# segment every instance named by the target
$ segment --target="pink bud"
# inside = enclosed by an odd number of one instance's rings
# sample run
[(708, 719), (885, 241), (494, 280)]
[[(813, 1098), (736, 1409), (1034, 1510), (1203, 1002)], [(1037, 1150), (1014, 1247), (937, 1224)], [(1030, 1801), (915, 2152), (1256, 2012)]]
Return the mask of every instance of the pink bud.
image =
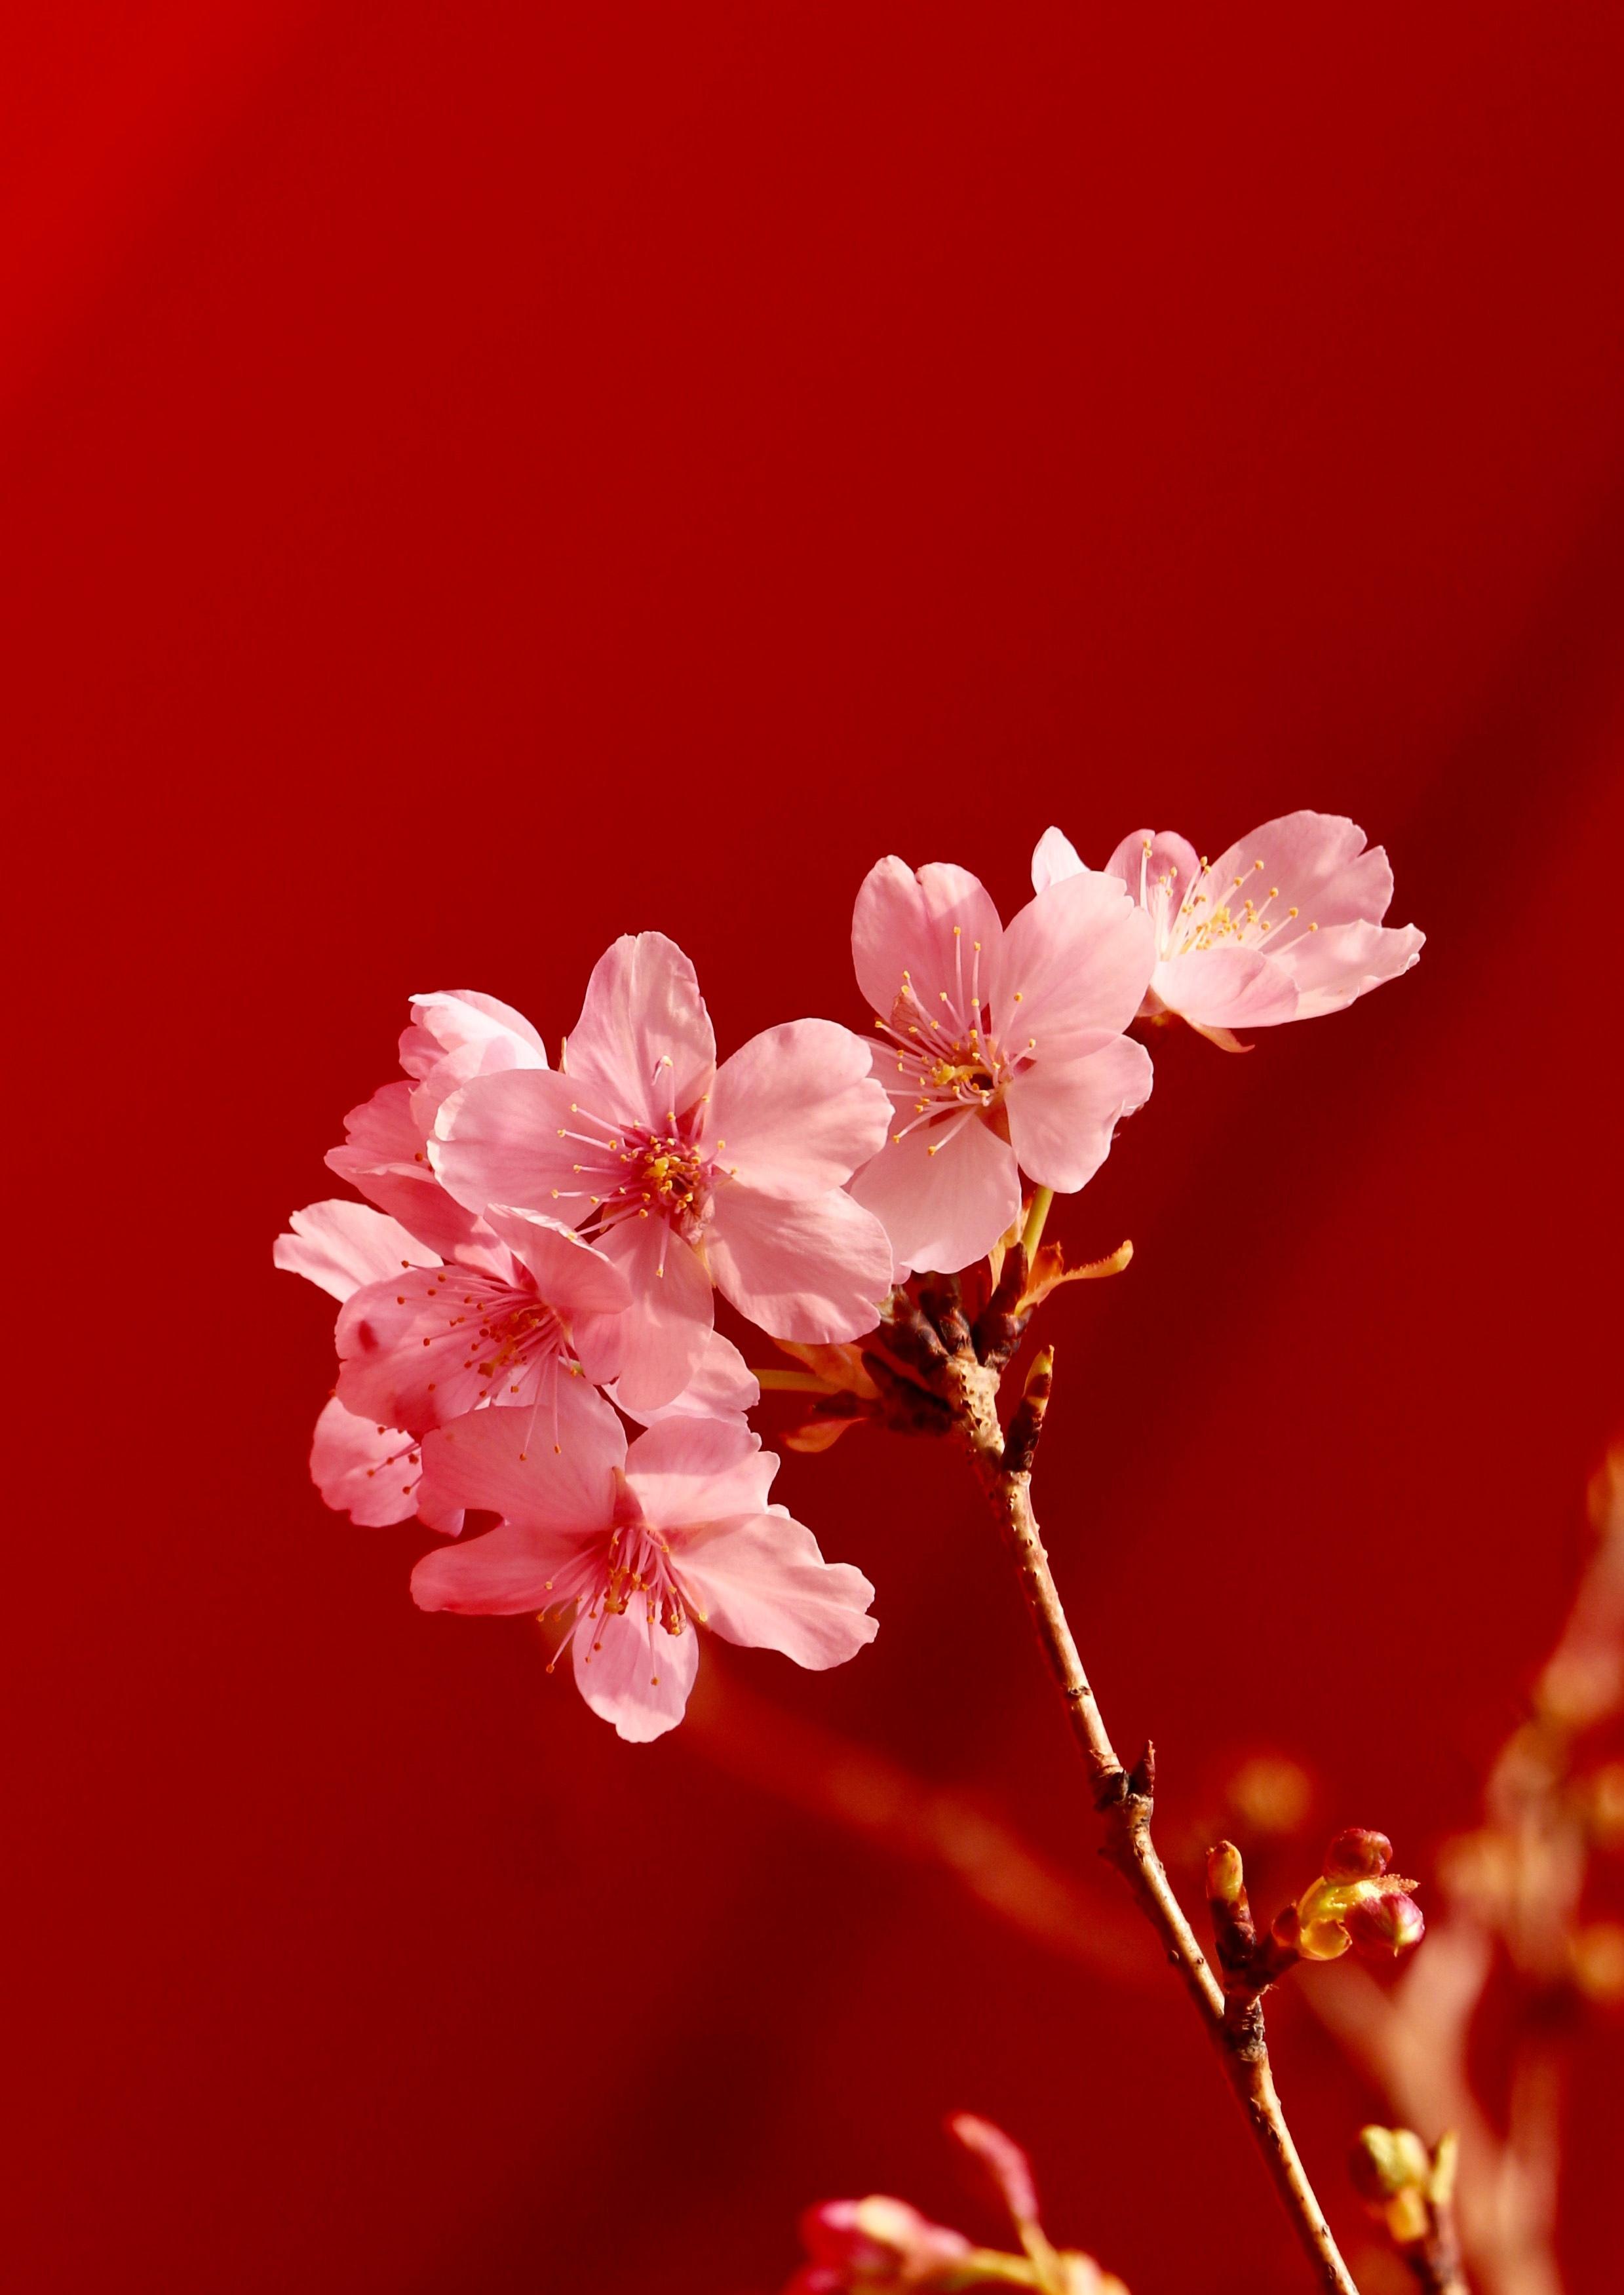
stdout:
[(1395, 1890), (1367, 1898), (1348, 1908), (1343, 1923), (1355, 1948), (1366, 1956), (1378, 1959), (1397, 1956), (1418, 1944), (1424, 1934), (1425, 1923), (1421, 1908), (1408, 1893)]
[(1392, 1858), (1392, 1844), (1386, 1835), (1375, 1831), (1355, 1827), (1343, 1830), (1332, 1842), (1326, 1855), (1322, 1872), (1327, 1879), (1346, 1879), (1380, 1875), (1388, 1870)]

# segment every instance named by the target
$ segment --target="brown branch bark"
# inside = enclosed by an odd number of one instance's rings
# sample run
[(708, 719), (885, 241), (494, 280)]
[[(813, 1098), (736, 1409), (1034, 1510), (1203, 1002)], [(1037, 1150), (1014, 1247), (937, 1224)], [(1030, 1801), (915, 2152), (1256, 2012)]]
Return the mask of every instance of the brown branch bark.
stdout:
[(1016, 1564), (1030, 1617), (1064, 1703), (1069, 1724), (1088, 1770), (1091, 1797), (1103, 1833), (1102, 1853), (1123, 1879), (1155, 1931), (1216, 2048), (1275, 2187), (1322, 2287), (1337, 2295), (1359, 2295), (1293, 2144), (1272, 2079), (1261, 1997), (1228, 2002), (1171, 1885), (1153, 1842), (1154, 1756), (1149, 1745), (1131, 1768), (1124, 1768), (1115, 1752), (1080, 1656), (1043, 1547), (1031, 1497), (1031, 1474), (1052, 1378), (1052, 1350), (1039, 1354), (1006, 1436), (996, 1412), (1000, 1374), (962, 1344), (952, 1352), (943, 1375), (958, 1432)]

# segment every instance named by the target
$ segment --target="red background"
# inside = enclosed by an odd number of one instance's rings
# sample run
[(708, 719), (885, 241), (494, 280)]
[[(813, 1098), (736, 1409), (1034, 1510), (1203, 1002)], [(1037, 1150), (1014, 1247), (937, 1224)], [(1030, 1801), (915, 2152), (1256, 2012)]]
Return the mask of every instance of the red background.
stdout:
[[(1428, 950), (1414, 976), (1333, 1022), (1276, 1032), (1245, 1061), (1165, 1040), (1154, 1101), (1057, 1229), (1083, 1253), (1136, 1238), (1132, 1272), (1054, 1310), (1061, 1375), (1040, 1495), (1108, 1716), (1160, 1743), (1170, 1842), (1233, 1754), (1282, 1744), (1325, 1780), (1318, 1824), (1380, 1823), (1424, 1876), (1558, 1618), (1581, 1540), (1579, 1491), (1618, 1420), (1618, 760), (1624, 723), (1624, 225), (1617, 129), (1624, 27), (1611, 6), (1456, 5), (1340, 12), (559, 7), (135, 0), (38, 13), (4, 88), (4, 683), (14, 781), (12, 1079), (21, 1110), (7, 1744), (21, 1759), (10, 1979), (13, 2285), (50, 2290), (771, 2290), (804, 2201), (879, 2186), (967, 2221), (936, 2124), (950, 2106), (992, 2112), (1032, 2144), (1057, 2234), (1091, 2244), (1136, 2288), (1292, 2289), (1303, 2273), (1174, 1988), (1092, 1983), (918, 1870), (726, 1777), (693, 1733), (628, 1749), (543, 1670), (526, 1627), (419, 1616), (405, 1585), (421, 1536), (330, 1516), (305, 1478), (331, 1314), (268, 1257), (287, 1208), (329, 1191), (320, 1154), (388, 1066), (409, 991), (474, 984), (561, 1032), (608, 936), (658, 924), (696, 957), (723, 1043), (807, 1010), (862, 1024), (845, 943), (851, 895), (877, 853), (965, 861), (1010, 905), (1051, 817), (1096, 858), (1144, 821), (1217, 845), (1295, 804), (1351, 812), (1387, 846)], [(751, 1689), (1002, 1801), (1054, 1857), (1089, 1870), (1077, 1776), (1003, 1565), (951, 1458), (857, 1435), (828, 1459), (789, 1459), (779, 1492), (879, 1586), (877, 1644), (835, 1677), (737, 1658)], [(1336, 2222), (1359, 2237), (1339, 2157), (1370, 2103), (1287, 2003), (1276, 2019), (1282, 2081)], [(1600, 2040), (1581, 2061), (1572, 2168), (1594, 2186), (1617, 2138)], [(1607, 2192), (1572, 2209), (1573, 2287), (1611, 2284)]]

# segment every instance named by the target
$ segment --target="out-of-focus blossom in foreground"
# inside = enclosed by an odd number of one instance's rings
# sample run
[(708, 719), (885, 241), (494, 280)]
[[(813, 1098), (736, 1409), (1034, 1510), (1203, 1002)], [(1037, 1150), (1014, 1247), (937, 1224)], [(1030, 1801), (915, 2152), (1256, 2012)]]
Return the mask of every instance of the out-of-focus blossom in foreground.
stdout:
[(856, 973), (883, 1038), (874, 1049), (874, 1070), (890, 1095), (893, 1120), (886, 1145), (853, 1183), (852, 1194), (885, 1221), (900, 1267), (957, 1272), (988, 1254), (1021, 1213), (1021, 1172), (1039, 1186), (1067, 1193), (1083, 1187), (1106, 1157), (1117, 1121), (1143, 1105), (1153, 1082), (1148, 1056), (1122, 1034), (1144, 1000), (1156, 953), (1150, 922), (1114, 878), (1083, 871), (1038, 894), (1005, 928), (980, 881), (959, 867), (932, 863), (915, 872), (893, 855), (876, 863), (857, 895), (853, 936)]
[(873, 1638), (877, 1624), (867, 1613), (874, 1589), (855, 1567), (825, 1563), (812, 1532), (767, 1499), (778, 1462), (741, 1420), (674, 1417), (650, 1428), (631, 1444), (610, 1406), (578, 1380), (559, 1385), (559, 1448), (527, 1446), (525, 1411), (481, 1410), (424, 1438), (424, 1489), (432, 1507), (495, 1512), (502, 1521), (486, 1535), (426, 1556), (414, 1572), (412, 1592), (420, 1607), (488, 1614), (554, 1613), (566, 1618), (576, 1682), (588, 1703), (629, 1741), (646, 1743), (680, 1721), (698, 1668), (695, 1622), (741, 1645), (772, 1648), (812, 1670), (841, 1663)]
[(1038, 2291), (1038, 2295), (1128, 2295), (1123, 2283), (1081, 2251), (1054, 2249), (1041, 2228), (1029, 2162), (1019, 2146), (992, 2123), (970, 2114), (951, 2117), (947, 2128), (987, 2174), (994, 2193), (1008, 2210), (1022, 2246), (1020, 2254), (975, 2246), (962, 2234), (929, 2220), (906, 2201), (885, 2194), (824, 2202), (805, 2211), (799, 2225), (808, 2259), (788, 2283), (784, 2295), (901, 2295), (901, 2291), (932, 2291), (932, 2295), (1001, 2286)]
[(594, 968), (578, 1024), (567, 1041), (564, 1073), (516, 1070), (476, 1077), (441, 1106), (430, 1156), (445, 1188), (471, 1212), (504, 1203), (562, 1219), (585, 1234), (625, 1271), (636, 1298), (617, 1392), (637, 1411), (665, 1404), (690, 1384), (712, 1327), (712, 1284), (769, 1335), (813, 1342), (849, 1339), (871, 1327), (892, 1280), (891, 1253), (880, 1223), (843, 1190), (884, 1139), (888, 1104), (869, 1074), (867, 1047), (848, 1030), (827, 1020), (798, 1020), (763, 1032), (718, 1067), (710, 1021), (690, 960), (662, 934), (622, 936)]
[[(1391, 869), (1383, 847), (1367, 849), (1364, 832), (1345, 818), (1302, 810), (1267, 823), (1211, 862), (1175, 832), (1139, 830), (1124, 839), (1106, 865), (1155, 927), (1156, 960), (1143, 1009), (1147, 1018), (1175, 1014), (1228, 1049), (1238, 1049), (1231, 1032), (1335, 1012), (1416, 963), (1424, 937), (1415, 927), (1388, 927), (1382, 923), (1394, 892)], [(1039, 842), (1033, 859), (1033, 883), (1041, 889), (1088, 872), (1068, 838), (1052, 827)]]

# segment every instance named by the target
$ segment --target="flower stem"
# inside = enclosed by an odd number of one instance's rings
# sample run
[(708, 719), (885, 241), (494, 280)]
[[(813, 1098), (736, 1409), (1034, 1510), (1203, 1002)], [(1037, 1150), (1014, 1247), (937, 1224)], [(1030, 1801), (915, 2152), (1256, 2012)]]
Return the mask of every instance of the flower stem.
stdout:
[(753, 1374), (763, 1390), (806, 1393), (827, 1396), (838, 1391), (827, 1380), (810, 1371), (753, 1367)]
[(1034, 1189), (1021, 1241), (1029, 1264), (1034, 1256), (1041, 1239), (1048, 1215), (1053, 1201), (1054, 1190), (1045, 1186)]
[[(997, 1416), (998, 1373), (961, 1352), (948, 1366), (948, 1384), (958, 1428), (1017, 1569), (1032, 1621), (1065, 1703), (1071, 1730), (1087, 1765), (1093, 1803), (1104, 1834), (1102, 1853), (1122, 1876), (1155, 1931), (1215, 2046), (1279, 2196), (1323, 2288), (1334, 2295), (1358, 2295), (1293, 2144), (1272, 2079), (1261, 2004), (1255, 1998), (1240, 2013), (1226, 2013), (1224, 1993), (1176, 1897), (1151, 1838), (1155, 1754), (1149, 1745), (1130, 1771), (1122, 1768), (1103, 1721), (1055, 1583), (1031, 1501), (1031, 1465), (1046, 1410), (1052, 1376), (1052, 1350), (1044, 1349), (1034, 1363), (1006, 1440)], [(1032, 1212), (1040, 1229), (1049, 1191), (1041, 1191)]]

